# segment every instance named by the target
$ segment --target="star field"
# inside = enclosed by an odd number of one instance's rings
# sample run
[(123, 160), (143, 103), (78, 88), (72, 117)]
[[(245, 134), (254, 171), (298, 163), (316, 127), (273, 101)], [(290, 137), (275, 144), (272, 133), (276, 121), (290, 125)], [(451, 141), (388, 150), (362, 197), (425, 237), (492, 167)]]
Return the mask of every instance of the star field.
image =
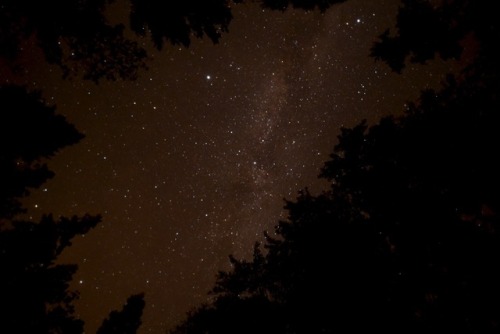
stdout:
[(175, 325), (189, 309), (208, 299), (217, 271), (229, 268), (228, 256), (249, 257), (255, 241), (263, 240), (263, 230), (271, 231), (278, 220), (285, 217), (283, 198), (291, 200), (306, 186), (314, 193), (326, 187), (316, 176), (333, 147), (341, 126), (351, 127), (364, 119), (373, 122), (383, 115), (401, 112), (406, 102), (416, 98), (421, 89), (437, 86), (452, 64), (437, 63), (411, 67), (402, 75), (393, 74), (386, 65), (369, 58), (370, 47), (378, 35), (393, 24), (399, 1), (350, 0), (323, 13), (289, 10), (284, 13), (265, 11), (255, 5), (236, 5), (230, 30), (216, 46), (207, 40), (195, 40), (188, 49), (168, 45), (160, 52), (151, 49), (152, 58), (138, 80), (94, 83), (77, 80), (62, 80), (59, 70), (48, 66), (32, 65), (20, 80), (37, 89), (87, 137), (78, 144), (65, 149), (48, 163), (57, 176), (27, 198), (32, 218), (49, 211), (57, 215), (102, 214), (103, 222), (94, 230), (76, 240), (60, 261), (80, 265), (73, 284), (81, 293), (76, 312), (86, 321), (86, 330), (93, 333), (111, 309), (119, 309), (130, 294), (145, 291), (146, 306), (140, 333), (161, 333)]

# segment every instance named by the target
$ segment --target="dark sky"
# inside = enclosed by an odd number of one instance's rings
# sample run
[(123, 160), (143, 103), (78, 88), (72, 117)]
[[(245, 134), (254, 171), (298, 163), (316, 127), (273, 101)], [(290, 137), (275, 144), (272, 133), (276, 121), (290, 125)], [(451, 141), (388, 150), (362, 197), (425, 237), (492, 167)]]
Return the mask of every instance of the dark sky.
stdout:
[(45, 65), (34, 50), (27, 64), (27, 73), (16, 81), (41, 90), (47, 101), (57, 105), (57, 110), (87, 136), (82, 142), (64, 150), (48, 163), (57, 176), (34, 192), (27, 202), (33, 218), (50, 211), (57, 215), (101, 213), (104, 220), (97, 228), (77, 240), (63, 255), (61, 261), (80, 265), (73, 286), (82, 293), (76, 312), (85, 320), (87, 333), (93, 333), (111, 309), (119, 309), (131, 293), (145, 292), (146, 306), (140, 333), (162, 333), (176, 324), (189, 309), (205, 301), (218, 269), (228, 269), (228, 254), (249, 257), (254, 241), (262, 240), (264, 230), (271, 230), (283, 213), (283, 198), (294, 199), (298, 190), (308, 186), (314, 194), (327, 185), (316, 178), (333, 147), (341, 126), (353, 126), (366, 117), (371, 123), (384, 115), (403, 112), (405, 102), (415, 99), (422, 88), (435, 87), (452, 64), (436, 63), (408, 68), (402, 75), (393, 74), (387, 66), (369, 57), (369, 50), (378, 35), (393, 25), (399, 0), (350, 0), (323, 13), (290, 10), (284, 13), (264, 11), (255, 5), (236, 6), (229, 32), (217, 46), (206, 40), (195, 40), (188, 49), (167, 45), (162, 52), (151, 51), (152, 59), (137, 81), (93, 83), (79, 80), (62, 80), (59, 69)]

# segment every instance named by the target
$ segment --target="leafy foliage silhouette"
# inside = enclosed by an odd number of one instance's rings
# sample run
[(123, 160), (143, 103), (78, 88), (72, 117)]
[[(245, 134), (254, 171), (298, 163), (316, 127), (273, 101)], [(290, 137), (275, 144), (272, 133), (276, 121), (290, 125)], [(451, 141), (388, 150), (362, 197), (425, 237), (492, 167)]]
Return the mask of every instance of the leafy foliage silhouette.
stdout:
[(230, 313), (222, 306), (231, 301), (230, 311), (238, 313), (238, 308), (257, 299), (267, 307), (266, 318), (259, 313), (263, 307), (253, 310), (245, 309), (245, 327), (252, 319), (269, 330), (261, 333), (317, 333), (341, 331), (347, 327), (349, 331), (380, 330), (392, 333), (435, 333), (445, 331), (464, 333), (493, 333), (499, 329), (500, 299), (500, 249), (498, 209), (499, 163), (492, 152), (498, 151), (498, 102), (484, 99), (483, 91), (466, 91), (451, 79), (441, 93), (430, 91), (423, 93), (420, 103), (412, 106), (402, 118), (386, 118), (370, 128), (365, 124), (343, 131), (331, 160), (325, 164), (321, 175), (332, 182), (332, 189), (314, 197), (304, 190), (294, 202), (287, 202), (288, 220), (277, 224), (274, 237), (267, 236), (265, 256), (256, 246), (253, 261), (231, 259), (233, 270), (219, 273), (214, 290), (215, 302), (195, 310), (172, 333), (220, 333), (234, 330), (233, 321), (242, 315)]
[[(294, 202), (287, 201), (288, 220), (279, 222), (273, 236), (266, 234), (265, 252), (256, 244), (251, 262), (230, 257), (234, 270), (219, 273), (213, 292), (215, 301), (195, 309), (172, 333), (274, 332), (295, 333), (378, 330), (394, 333), (430, 333), (448, 331), (463, 333), (486, 333), (498, 331), (500, 310), (498, 216), (498, 130), (498, 24), (489, 1), (454, 0), (437, 3), (404, 0), (398, 16), (396, 34), (386, 31), (372, 49), (372, 56), (386, 62), (396, 71), (403, 71), (406, 61), (424, 63), (437, 55), (445, 59), (460, 57), (471, 39), (477, 43), (475, 62), (458, 77), (449, 77), (440, 91), (424, 91), (418, 102), (411, 105), (403, 117), (389, 117), (370, 127), (363, 122), (352, 129), (343, 129), (331, 158), (322, 169), (321, 176), (331, 181), (332, 188), (315, 197), (304, 189)], [(0, 218), (0, 265), (7, 270), (0, 283), (2, 324), (7, 332), (81, 332), (84, 324), (74, 317), (72, 302), (78, 295), (67, 288), (76, 267), (56, 264), (55, 259), (75, 235), (85, 233), (100, 220), (91, 216), (53, 219), (49, 214), (38, 223), (11, 220), (22, 209), (19, 200), (53, 175), (42, 162), (63, 147), (77, 142), (82, 136), (35, 96), (15, 87), (1, 87), (0, 96), (7, 108), (2, 130), (0, 164), (2, 179)], [(30, 1), (1, 0), (0, 5), (0, 56), (14, 61), (23, 44), (33, 42), (40, 46), (48, 62), (61, 66), (67, 75), (82, 70), (87, 80), (134, 78), (139, 68), (144, 67), (145, 51), (136, 41), (124, 37), (124, 25), (109, 25), (103, 13), (109, 1), (101, 0), (37, 3)], [(150, 34), (158, 49), (166, 42), (189, 46), (190, 38), (207, 36), (215, 43), (228, 28), (232, 15), (227, 1), (170, 3), (169, 7), (152, 0), (132, 3), (131, 28), (139, 35)], [(103, 333), (122, 328), (137, 329), (144, 304), (142, 295), (131, 296), (122, 312), (113, 312), (100, 329)], [(289, 7), (324, 10), (338, 1), (263, 1), (264, 8), (283, 10)], [(22, 110), (41, 110), (36, 114), (17, 119), (12, 111), (18, 104)], [(44, 125), (25, 132), (29, 119), (37, 119)], [(48, 138), (48, 142), (37, 145), (38, 138)], [(160, 13), (166, 13), (167, 23), (161, 20)], [(67, 13), (63, 16), (56, 15), (62, 9)], [(53, 133), (63, 136), (51, 139)]]
[(141, 318), (145, 304), (144, 299), (144, 293), (130, 296), (121, 311), (112, 311), (107, 319), (106, 318), (101, 326), (97, 331), (97, 334), (135, 334), (141, 325)]
[(480, 55), (488, 54), (490, 59), (496, 59), (492, 56), (498, 56), (496, 41), (500, 38), (496, 21), (496, 14), (491, 2), (483, 0), (476, 1), (468, 0), (457, 0), (438, 2), (423, 0), (402, 0), (402, 4), (399, 10), (396, 26), (396, 32), (391, 32), (389, 28), (380, 37), (379, 41), (375, 43), (370, 54), (377, 59), (385, 61), (394, 71), (400, 72), (405, 66), (407, 58), (412, 63), (424, 63), (432, 59), (437, 55), (444, 59), (459, 58), (462, 54), (465, 48), (475, 48), (470, 44), (466, 44), (472, 39), (478, 41)]
[[(37, 47), (41, 49), (46, 61), (50, 64), (58, 65), (63, 71), (64, 77), (82, 75), (86, 79), (98, 82), (103, 79), (109, 80), (126, 79), (133, 80), (137, 78), (139, 71), (146, 68), (147, 52), (137, 37), (149, 36), (157, 48), (161, 50), (165, 42), (177, 45), (189, 46), (193, 38), (201, 38), (205, 36), (215, 43), (219, 41), (223, 33), (227, 31), (232, 18), (232, 6), (245, 0), (193, 0), (185, 1), (131, 0), (130, 5), (129, 22), (111, 23), (107, 11), (117, 0), (70, 0), (64, 1), (0, 0), (0, 58), (5, 60), (13, 70), (20, 66), (16, 60), (22, 50)], [(332, 5), (346, 0), (317, 0), (313, 1), (297, 0), (250, 0), (246, 2), (259, 2), (265, 9), (284, 10), (290, 6), (310, 10), (317, 8), (323, 11)], [(135, 37), (127, 33), (127, 25), (135, 33)]]
[(173, 44), (180, 44), (185, 46), (189, 46), (192, 36), (200, 38), (206, 35), (215, 43), (219, 41), (222, 32), (226, 32), (232, 17), (231, 9), (227, 0), (212, 0), (206, 1), (198, 0), (169, 2), (154, 0), (132, 0), (132, 8), (130, 16), (131, 26), (134, 31), (140, 35), (145, 35), (148, 30), (151, 34), (152, 40), (158, 49), (162, 49), (165, 39)]
[[(425, 1), (405, 1), (398, 17), (399, 35), (379, 41), (373, 48), (374, 56), (387, 62), (396, 71), (402, 70), (405, 58), (412, 53), (411, 61), (424, 62), (438, 53), (443, 57), (458, 56), (464, 51), (457, 44), (473, 27), (477, 48), (473, 63), (457, 76), (448, 76), (439, 91), (423, 90), (418, 101), (409, 105), (403, 116), (383, 118), (372, 127), (363, 122), (351, 129), (343, 128), (333, 153), (322, 169), (320, 176), (331, 182), (331, 188), (318, 195), (311, 195), (306, 188), (294, 201), (287, 201), (288, 219), (278, 223), (273, 234), (266, 233), (265, 252), (257, 244), (251, 261), (230, 258), (232, 270), (218, 274), (213, 291), (213, 301), (191, 311), (184, 322), (172, 330), (171, 334), (236, 332), (261, 326), (260, 333), (320, 333), (378, 331), (393, 333), (494, 333), (500, 329), (500, 261), (499, 211), (500, 163), (497, 157), (499, 139), (499, 78), (497, 50), (492, 47), (497, 41), (498, 24), (492, 20), (477, 26), (470, 24), (480, 17), (479, 12), (491, 10), (488, 3), (456, 0), (443, 2), (442, 6), (432, 7)], [(236, 324), (242, 305), (251, 305), (257, 299), (263, 306), (257, 309), (245, 308), (244, 320)], [(430, 18), (432, 31), (415, 23), (428, 22), (414, 18)], [(435, 32), (433, 39), (420, 38)], [(439, 41), (455, 36), (445, 44)], [(453, 26), (448, 22), (453, 16)], [(457, 7), (460, 15), (455, 17)]]
[(106, 0), (60, 1), (53, 0), (44, 2), (29, 0), (1, 0), (0, 5), (0, 56), (14, 62), (19, 55), (19, 51), (28, 48), (39, 47), (43, 52), (46, 61), (51, 64), (59, 65), (63, 70), (65, 77), (82, 70), (84, 78), (97, 81), (102, 77), (113, 80), (119, 78), (136, 78), (137, 70), (145, 66), (146, 52), (138, 43), (124, 36), (124, 25), (113, 25), (109, 23), (104, 15), (105, 6), (113, 1)]

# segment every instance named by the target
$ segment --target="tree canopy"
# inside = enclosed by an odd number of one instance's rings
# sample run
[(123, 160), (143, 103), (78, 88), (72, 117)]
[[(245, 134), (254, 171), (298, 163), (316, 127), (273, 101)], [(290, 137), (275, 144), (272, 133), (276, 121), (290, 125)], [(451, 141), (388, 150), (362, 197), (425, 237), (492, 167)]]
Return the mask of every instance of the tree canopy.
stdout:
[[(69, 285), (77, 269), (76, 265), (58, 264), (58, 257), (72, 242), (75, 237), (86, 233), (100, 222), (100, 216), (66, 217), (55, 218), (49, 214), (43, 216), (40, 221), (20, 219), (19, 214), (27, 212), (20, 202), (55, 174), (47, 167), (47, 161), (65, 147), (79, 142), (84, 136), (61, 115), (56, 115), (55, 107), (45, 103), (39, 92), (29, 91), (25, 86), (1, 85), (0, 90), (0, 179), (0, 266), (4, 273), (0, 281), (0, 328), (2, 332), (45, 333), (83, 333), (83, 321), (75, 316), (73, 303), (78, 297), (78, 292), (69, 289)], [(63, 71), (64, 77), (79, 75), (96, 82), (100, 80), (135, 79), (139, 70), (146, 67), (147, 53), (137, 37), (149, 36), (160, 50), (165, 42), (189, 46), (192, 38), (207, 37), (216, 44), (232, 19), (231, 4), (242, 2), (225, 0), (160, 2), (155, 0), (130, 2), (129, 22), (111, 23), (107, 10), (116, 0), (78, 0), (64, 1), (0, 0), (0, 59), (14, 70), (19, 69), (17, 61), (25, 50), (39, 48), (48, 64), (58, 65)], [(135, 333), (141, 324), (144, 296), (140, 294), (130, 297), (121, 312), (113, 311), (99, 329), (98, 333)], [(324, 10), (332, 4), (343, 1), (261, 1), (262, 7), (283, 10), (289, 7)], [(127, 23), (137, 36), (127, 34)]]
[[(78, 297), (78, 292), (69, 289), (69, 285), (77, 269), (77, 265), (57, 263), (59, 255), (72, 244), (72, 240), (77, 236), (86, 234), (100, 222), (102, 217), (90, 215), (55, 218), (49, 214), (42, 217), (40, 221), (20, 219), (19, 214), (25, 212), (20, 200), (29, 195), (31, 189), (35, 189), (55, 175), (48, 167), (46, 162), (63, 148), (76, 143), (82, 139), (83, 135), (61, 115), (56, 114), (53, 106), (47, 105), (38, 92), (29, 92), (25, 87), (13, 86), (2, 86), (0, 91), (0, 266), (2, 274), (0, 278), (0, 333), (83, 333), (83, 321), (75, 316), (73, 303)], [(138, 301), (138, 297), (131, 298), (130, 302), (135, 319), (129, 333), (133, 333), (140, 324), (140, 318), (144, 304)], [(130, 323), (133, 319), (123, 319), (114, 315), (111, 324)]]
[(1, 319), (0, 324), (0, 331), (7, 333), (83, 333), (83, 321), (74, 316), (73, 301), (78, 298), (78, 292), (69, 290), (69, 284), (77, 269), (77, 265), (69, 265), (57, 264), (56, 260), (63, 250), (72, 245), (71, 241), (75, 236), (87, 233), (92, 228), (101, 220), (99, 216), (94, 217), (90, 216), (55, 219), (50, 215), (42, 217), (41, 222), (15, 221), (10, 228), (1, 228), (0, 233), (0, 266), (2, 273), (0, 280), (0, 289), (1, 293), (0, 308)]
[(142, 313), (145, 305), (144, 298), (144, 293), (141, 294), (133, 295), (129, 297), (126, 303), (120, 311), (112, 311), (107, 319), (106, 318), (101, 326), (97, 331), (97, 334), (133, 334), (137, 332), (141, 324)]
[(14, 215), (24, 211), (20, 204), (19, 199), (29, 195), (29, 189), (37, 188), (54, 175), (48, 168), (45, 160), (52, 157), (61, 149), (69, 145), (73, 145), (82, 139), (83, 135), (71, 124), (67, 122), (63, 116), (55, 114), (55, 107), (47, 105), (42, 99), (39, 92), (28, 92), (24, 87), (14, 86), (0, 87), (0, 101), (1, 105), (0, 120), (0, 182), (2, 186), (0, 190), (0, 218), (10, 218)]
[[(175, 45), (189, 46), (193, 38), (208, 37), (214, 44), (219, 41), (223, 33), (227, 31), (232, 18), (232, 6), (245, 0), (193, 0), (185, 1), (131, 0), (128, 21), (116, 23), (111, 23), (107, 9), (117, 0), (74, 0), (60, 1), (54, 0), (41, 2), (32, 0), (0, 0), (0, 58), (4, 59), (12, 68), (16, 68), (16, 59), (22, 50), (37, 47), (41, 49), (47, 62), (58, 66), (63, 70), (64, 76), (77, 75), (96, 82), (100, 80), (135, 79), (141, 69), (146, 68), (147, 51), (137, 37), (150, 37), (156, 48), (161, 49), (165, 42)], [(276, 10), (285, 10), (290, 6), (307, 10), (319, 9), (323, 11), (334, 4), (344, 2), (345, 0), (249, 0), (245, 2), (258, 2), (265, 8)], [(129, 26), (135, 36), (126, 33)]]
[[(458, 58), (462, 55), (465, 48), (480, 48), (476, 52), (482, 56), (487, 55), (490, 63), (498, 54), (495, 41), (499, 38), (498, 26), (496, 22), (495, 11), (491, 2), (483, 0), (455, 0), (438, 2), (426, 0), (402, 0), (397, 19), (395, 32), (388, 29), (380, 36), (378, 41), (373, 45), (371, 55), (377, 59), (385, 61), (394, 71), (400, 72), (405, 66), (407, 60), (416, 63), (424, 63), (438, 56), (444, 59)], [(478, 44), (470, 44), (471, 40), (476, 40)], [(488, 59), (482, 59), (477, 65), (486, 61)]]
[[(500, 258), (499, 211), (500, 163), (497, 156), (500, 140), (497, 128), (499, 120), (497, 51), (490, 47), (496, 40), (498, 24), (491, 20), (476, 27), (472, 22), (491, 9), (487, 3), (456, 0), (443, 2), (441, 6), (433, 6), (427, 1), (404, 1), (398, 17), (399, 32), (392, 37), (385, 33), (373, 49), (374, 56), (387, 62), (396, 71), (403, 70), (406, 56), (419, 63), (437, 55), (458, 57), (463, 48), (457, 46), (473, 30), (478, 47), (472, 64), (457, 76), (448, 76), (440, 90), (427, 90), (398, 117), (385, 117), (372, 127), (363, 122), (352, 128), (343, 128), (333, 153), (319, 174), (330, 182), (331, 188), (318, 195), (311, 195), (306, 188), (294, 201), (286, 201), (288, 219), (278, 223), (273, 233), (267, 233), (263, 247), (256, 244), (252, 260), (239, 260), (230, 256), (232, 269), (218, 274), (212, 293), (214, 301), (193, 309), (171, 334), (250, 332), (259, 327), (261, 333), (320, 333), (351, 332), (428, 333), (448, 332), (467, 333), (494, 333), (500, 328)], [(443, 45), (440, 28), (456, 37)], [(424, 18), (434, 17), (431, 31), (416, 22), (422, 23)], [(424, 38), (434, 32), (436, 40)], [(456, 8), (461, 8), (460, 16), (454, 16)]]
[[(386, 62), (396, 72), (404, 71), (406, 61), (424, 63), (437, 55), (445, 59), (462, 57), (464, 49), (474, 46), (474, 62), (456, 77), (449, 76), (440, 90), (428, 90), (399, 117), (386, 117), (370, 127), (364, 122), (351, 129), (343, 129), (329, 161), (325, 163), (320, 176), (331, 182), (331, 188), (316, 196), (302, 190), (295, 201), (287, 201), (288, 219), (278, 223), (273, 233), (266, 233), (266, 243), (255, 246), (252, 260), (239, 260), (231, 256), (232, 271), (220, 272), (212, 292), (215, 300), (192, 311), (172, 333), (329, 333), (343, 330), (418, 333), (456, 332), (463, 333), (493, 333), (500, 329), (500, 277), (499, 202), (498, 115), (498, 25), (491, 2), (466, 0), (436, 1), (402, 1), (395, 32), (387, 30), (373, 46), (372, 57)], [(0, 279), (0, 328), (8, 332), (47, 333), (52, 332), (83, 333), (83, 322), (74, 315), (73, 302), (79, 295), (68, 287), (77, 266), (57, 264), (57, 258), (75, 236), (86, 233), (100, 222), (99, 215), (56, 219), (47, 214), (38, 222), (15, 219), (23, 210), (20, 200), (53, 176), (45, 162), (64, 147), (77, 143), (83, 136), (38, 95), (22, 87), (6, 86), (0, 88), (0, 179), (0, 265), (3, 273)], [(60, 1), (0, 0), (0, 57), (13, 62), (25, 45), (38, 45), (49, 63), (59, 65), (67, 75), (81, 71), (87, 80), (135, 78), (139, 69), (144, 67), (147, 54), (137, 39), (126, 37), (126, 24), (111, 24), (104, 13), (111, 0)], [(166, 42), (188, 46), (192, 38), (208, 37), (216, 43), (232, 19), (229, 0), (169, 2), (132, 0), (129, 25), (138, 36), (150, 36), (158, 49)], [(114, 311), (103, 323), (98, 333), (135, 332), (139, 326), (145, 297), (141, 294), (130, 297), (122, 311)], [(281, 11), (289, 7), (324, 10), (340, 1), (261, 1), (263, 7)]]
[(496, 154), (500, 140), (496, 126), (499, 120), (496, 93), (489, 95), (468, 83), (460, 84), (450, 78), (441, 92), (429, 91), (423, 93), (419, 102), (411, 106), (402, 118), (389, 117), (370, 127), (363, 123), (352, 129), (343, 129), (334, 152), (322, 170), (321, 176), (331, 181), (331, 189), (315, 196), (303, 190), (295, 201), (287, 202), (288, 220), (279, 223), (264, 245), (265, 253), (257, 244), (252, 261), (232, 259), (232, 271), (219, 273), (213, 292), (215, 301), (192, 311), (184, 322), (171, 333), (228, 333), (263, 326), (262, 333), (331, 333), (341, 331), (382, 331), (392, 333), (435, 333), (439, 332), (490, 333), (498, 331), (500, 322), (500, 277), (499, 194), (499, 164)]

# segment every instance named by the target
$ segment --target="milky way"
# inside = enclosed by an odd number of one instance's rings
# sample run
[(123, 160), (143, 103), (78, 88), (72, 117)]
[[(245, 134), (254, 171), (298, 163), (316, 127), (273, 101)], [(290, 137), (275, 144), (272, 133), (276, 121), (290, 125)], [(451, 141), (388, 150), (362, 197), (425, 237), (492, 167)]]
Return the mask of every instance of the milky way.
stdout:
[(316, 177), (333, 147), (341, 126), (353, 126), (365, 118), (372, 122), (384, 115), (401, 112), (406, 102), (417, 97), (420, 89), (437, 85), (449, 65), (437, 63), (429, 66), (409, 68), (404, 75), (392, 74), (388, 67), (369, 58), (369, 49), (378, 35), (393, 24), (399, 1), (350, 0), (323, 13), (290, 10), (284, 13), (264, 11), (255, 5), (236, 6), (230, 29), (217, 46), (206, 40), (194, 41), (188, 49), (171, 46), (160, 52), (153, 51), (149, 69), (135, 82), (104, 82), (98, 85), (88, 82), (62, 80), (57, 69), (43, 65), (32, 65), (20, 81), (42, 91), (48, 102), (56, 104), (58, 112), (65, 115), (87, 137), (80, 143), (64, 150), (48, 164), (57, 175), (26, 200), (33, 218), (44, 212), (67, 215), (88, 213), (102, 213), (103, 223), (84, 237), (78, 238), (60, 261), (80, 264), (72, 286), (82, 292), (76, 311), (85, 320), (87, 332), (93, 332), (110, 310), (120, 308), (130, 294), (145, 291), (146, 305), (141, 332), (161, 333), (175, 325), (189, 309), (208, 299), (207, 293), (213, 284), (217, 270), (229, 268), (228, 256), (249, 257), (254, 242), (262, 239), (264, 230), (272, 231), (274, 225), (285, 216), (283, 198), (293, 200), (299, 190), (307, 186), (315, 193), (327, 185)]

